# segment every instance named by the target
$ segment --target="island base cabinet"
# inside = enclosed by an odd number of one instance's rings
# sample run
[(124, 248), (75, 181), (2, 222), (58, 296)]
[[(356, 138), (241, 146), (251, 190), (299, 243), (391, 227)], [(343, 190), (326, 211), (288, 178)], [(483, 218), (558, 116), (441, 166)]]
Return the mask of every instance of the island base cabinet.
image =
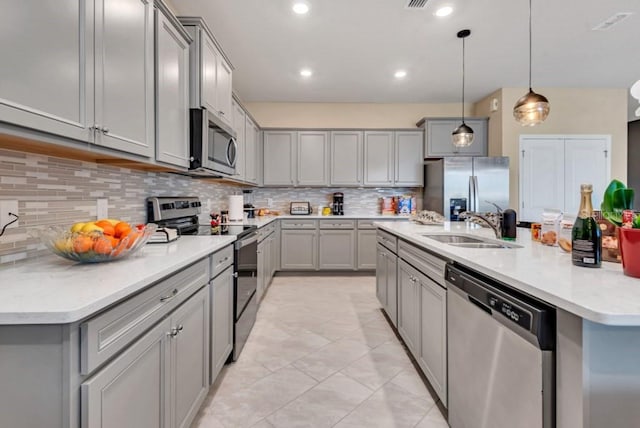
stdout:
[(82, 428), (154, 428), (161, 427), (168, 428), (189, 427), (208, 391), (209, 357), (209, 315), (208, 286), (195, 294), (169, 317), (158, 324), (114, 360), (81, 385), (81, 414)]
[(377, 245), (377, 257), (376, 280), (376, 295), (382, 307), (386, 313), (387, 301), (387, 267), (385, 249), (381, 245)]
[(233, 266), (230, 266), (211, 282), (211, 313), (210, 317), (211, 321), (211, 356), (210, 383), (213, 384), (217, 376), (225, 363), (233, 348)]
[(401, 260), (398, 265), (398, 332), (405, 342), (410, 351), (415, 357), (419, 355), (420, 337), (420, 285), (418, 277), (419, 273), (407, 263)]
[(447, 344), (446, 327), (447, 323), (446, 312), (446, 290), (424, 275), (419, 275), (420, 289), (420, 353), (417, 360), (420, 366), (445, 407), (447, 406)]
[(398, 319), (397, 310), (398, 306), (397, 269), (397, 256), (383, 246), (378, 243), (377, 248), (376, 287), (376, 293), (382, 307), (394, 326), (398, 327)]

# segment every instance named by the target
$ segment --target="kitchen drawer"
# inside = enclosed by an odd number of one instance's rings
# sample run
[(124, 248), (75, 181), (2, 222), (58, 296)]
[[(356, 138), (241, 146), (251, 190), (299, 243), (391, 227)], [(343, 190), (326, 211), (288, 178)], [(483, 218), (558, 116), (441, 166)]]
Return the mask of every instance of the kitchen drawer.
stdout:
[(356, 226), (356, 220), (349, 220), (329, 219), (327, 220), (320, 220), (319, 225), (319, 229), (354, 229)]
[(404, 241), (400, 241), (398, 247), (399, 247), (398, 254), (400, 258), (401, 258), (426, 275), (441, 286), (446, 288), (444, 273), (447, 261), (436, 256), (426, 250), (418, 248)]
[(357, 223), (357, 228), (360, 229), (374, 229), (376, 228), (374, 224), (374, 222), (379, 221), (381, 220), (373, 219), (366, 219), (364, 220), (358, 220)]
[(234, 260), (234, 254), (233, 245), (231, 245), (215, 253), (210, 256), (210, 278), (212, 279), (221, 273), (229, 266), (233, 264)]
[(109, 309), (97, 316), (81, 324), (81, 374), (85, 375), (90, 373), (133, 341), (180, 304), (186, 300), (199, 289), (209, 282), (209, 259), (206, 258), (169, 277), (162, 280), (144, 291)]
[(379, 229), (378, 228), (376, 238), (378, 243), (379, 243), (394, 253), (397, 253), (397, 238), (393, 235)]
[(282, 219), (281, 222), (281, 229), (316, 229), (317, 225), (317, 220), (303, 219), (297, 220), (299, 219)]
[(261, 228), (257, 231), (258, 242), (260, 242), (267, 237), (272, 234), (275, 230), (275, 225), (276, 224), (272, 223), (268, 225)]

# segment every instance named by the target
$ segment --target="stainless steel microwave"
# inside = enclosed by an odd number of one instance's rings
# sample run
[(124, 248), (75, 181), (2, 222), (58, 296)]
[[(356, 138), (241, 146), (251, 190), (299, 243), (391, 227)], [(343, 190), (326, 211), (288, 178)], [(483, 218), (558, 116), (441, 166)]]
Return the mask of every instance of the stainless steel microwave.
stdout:
[(223, 175), (230, 176), (235, 174), (236, 163), (238, 154), (238, 148), (236, 140), (236, 135), (232, 128), (205, 109), (190, 109), (190, 173), (197, 175)]

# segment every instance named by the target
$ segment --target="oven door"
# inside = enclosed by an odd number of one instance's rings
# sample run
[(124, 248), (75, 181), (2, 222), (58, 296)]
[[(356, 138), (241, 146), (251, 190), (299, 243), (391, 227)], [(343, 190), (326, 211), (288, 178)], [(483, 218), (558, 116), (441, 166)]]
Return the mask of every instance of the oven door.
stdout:
[(236, 322), (241, 316), (251, 298), (255, 294), (257, 287), (257, 232), (251, 233), (251, 235), (244, 237), (235, 243), (236, 284), (235, 291), (235, 308), (234, 312)]

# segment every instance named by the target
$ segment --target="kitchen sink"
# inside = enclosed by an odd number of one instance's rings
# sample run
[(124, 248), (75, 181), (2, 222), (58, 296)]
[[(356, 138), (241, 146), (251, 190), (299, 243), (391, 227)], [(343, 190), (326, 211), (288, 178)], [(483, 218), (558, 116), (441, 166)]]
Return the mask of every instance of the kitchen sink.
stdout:
[(522, 246), (515, 244), (465, 235), (455, 234), (423, 234), (422, 236), (450, 245), (463, 248), (486, 249), (505, 249), (522, 248)]

